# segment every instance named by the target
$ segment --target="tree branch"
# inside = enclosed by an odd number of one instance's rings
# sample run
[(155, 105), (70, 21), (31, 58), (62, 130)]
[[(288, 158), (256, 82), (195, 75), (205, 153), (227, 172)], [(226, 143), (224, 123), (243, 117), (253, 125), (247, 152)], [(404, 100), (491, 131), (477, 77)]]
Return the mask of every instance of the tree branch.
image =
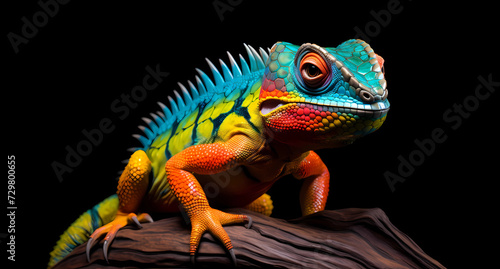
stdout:
[[(381, 209), (351, 209), (319, 212), (299, 219), (287, 221), (264, 216), (260, 214), (241, 209), (233, 209), (226, 212), (247, 214), (253, 218), (253, 226), (249, 230), (241, 225), (224, 226), (231, 239), (239, 267), (259, 268), (263, 267), (296, 268), (444, 268), (441, 264), (424, 253), (411, 239), (396, 228)], [(153, 223), (143, 224), (143, 228), (139, 230), (131, 227), (127, 227), (119, 231), (109, 250), (109, 265), (104, 259), (102, 249), (102, 241), (91, 250), (91, 263), (87, 263), (85, 251), (86, 244), (79, 246), (67, 257), (57, 264), (55, 268), (78, 268), (83, 266), (87, 268), (118, 267), (128, 266), (161, 268), (166, 267), (193, 267), (190, 262), (189, 249), (190, 227), (184, 223), (181, 216), (159, 220)], [(232, 267), (230, 257), (221, 244), (207, 232), (203, 237), (196, 258), (196, 267)]]

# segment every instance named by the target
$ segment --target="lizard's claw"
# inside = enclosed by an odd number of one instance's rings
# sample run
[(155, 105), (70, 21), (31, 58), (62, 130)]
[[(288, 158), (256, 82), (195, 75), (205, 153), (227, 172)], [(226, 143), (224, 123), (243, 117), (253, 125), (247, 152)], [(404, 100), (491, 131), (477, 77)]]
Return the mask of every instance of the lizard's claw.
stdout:
[(209, 231), (212, 235), (221, 241), (231, 256), (232, 263), (236, 266), (236, 259), (231, 241), (228, 235), (222, 226), (223, 225), (231, 224), (248, 222), (248, 227), (249, 229), (252, 223), (251, 218), (245, 215), (239, 215), (226, 213), (209, 207), (208, 209), (195, 212), (191, 217), (192, 229), (190, 243), (190, 260), (194, 265), (195, 259), (195, 254), (200, 242), (202, 236), (205, 231)]
[(118, 213), (113, 221), (95, 230), (91, 236), (87, 243), (86, 250), (87, 261), (90, 262), (90, 251), (91, 249), (102, 235), (106, 234), (105, 240), (103, 245), (103, 249), (104, 257), (108, 263), (108, 249), (110, 245), (114, 239), (118, 230), (127, 225), (133, 224), (138, 228), (142, 228), (141, 223), (148, 222), (153, 222), (153, 220), (149, 214), (145, 213), (141, 214), (138, 216), (133, 213), (127, 215)]

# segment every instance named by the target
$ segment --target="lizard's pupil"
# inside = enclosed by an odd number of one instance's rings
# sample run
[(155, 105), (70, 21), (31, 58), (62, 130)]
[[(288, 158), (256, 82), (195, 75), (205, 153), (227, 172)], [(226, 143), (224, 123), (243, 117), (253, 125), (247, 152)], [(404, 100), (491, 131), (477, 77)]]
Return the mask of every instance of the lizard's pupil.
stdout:
[(317, 66), (312, 64), (309, 64), (306, 69), (308, 74), (310, 77), (315, 77), (322, 73), (321, 72)]

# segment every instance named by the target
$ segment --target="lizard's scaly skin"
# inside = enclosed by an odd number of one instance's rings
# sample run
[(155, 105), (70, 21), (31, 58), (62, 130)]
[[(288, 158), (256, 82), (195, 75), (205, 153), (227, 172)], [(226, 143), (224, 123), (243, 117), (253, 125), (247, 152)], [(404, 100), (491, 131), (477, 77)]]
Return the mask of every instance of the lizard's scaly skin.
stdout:
[(136, 152), (131, 156), (130, 160), (120, 178), (117, 189), (117, 193), (120, 199), (119, 207), (122, 212), (136, 212), (140, 206), (140, 202), (147, 190), (149, 180), (148, 177), (151, 170), (151, 163), (144, 151), (140, 150)]
[(224, 143), (218, 143), (198, 145), (192, 146), (175, 155), (167, 162), (166, 167), (168, 181), (173, 190), (175, 195), (183, 206), (191, 220), (192, 226), (192, 232), (190, 244), (190, 253), (194, 256), (201, 237), (205, 231), (209, 230), (211, 233), (222, 241), (229, 251), (232, 247), (229, 237), (222, 227), (223, 224), (239, 223), (249, 220), (245, 215), (234, 215), (225, 213), (210, 207), (202, 187), (195, 178), (192, 173), (205, 174), (213, 174), (224, 171), (229, 168), (245, 160), (251, 153), (252, 148), (248, 146), (248, 138), (243, 136), (236, 136)]
[(302, 212), (303, 215), (308, 215), (323, 210), (326, 204), (329, 190), (329, 184), (330, 174), (327, 168), (318, 155), (312, 150), (307, 157), (303, 159), (299, 166), (294, 174), (295, 177), (301, 179), (306, 179), (300, 193), (300, 200)]
[(266, 194), (263, 194), (263, 195), (245, 207), (245, 208), (255, 212), (257, 212), (267, 216), (270, 216), (274, 207), (273, 206), (272, 201), (270, 195)]

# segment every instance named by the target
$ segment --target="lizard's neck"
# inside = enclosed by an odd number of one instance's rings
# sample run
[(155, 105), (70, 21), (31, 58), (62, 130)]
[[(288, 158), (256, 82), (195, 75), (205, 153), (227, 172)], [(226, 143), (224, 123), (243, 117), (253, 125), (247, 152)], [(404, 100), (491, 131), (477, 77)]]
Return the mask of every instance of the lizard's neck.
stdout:
[(308, 148), (297, 146), (293, 146), (279, 141), (268, 136), (265, 141), (256, 152), (255, 157), (253, 164), (256, 165), (265, 166), (268, 164), (272, 166), (276, 166), (276, 164), (284, 164), (296, 161), (299, 159), (302, 160), (306, 156), (310, 149)]
[(269, 149), (274, 155), (275, 159), (284, 161), (285, 162), (290, 162), (295, 160), (299, 158), (303, 158), (304, 154), (310, 151), (310, 148), (301, 147), (300, 145), (291, 145), (284, 143), (281, 142), (277, 140), (272, 140), (267, 142), (267, 145)]
[(265, 183), (271, 183), (290, 173), (290, 167), (293, 167), (305, 158), (310, 151), (306, 149), (300, 149), (297, 147), (293, 147), (275, 140), (271, 141), (267, 141), (261, 145), (261, 147), (257, 150), (253, 156), (249, 157), (245, 166), (249, 174), (260, 182)]

